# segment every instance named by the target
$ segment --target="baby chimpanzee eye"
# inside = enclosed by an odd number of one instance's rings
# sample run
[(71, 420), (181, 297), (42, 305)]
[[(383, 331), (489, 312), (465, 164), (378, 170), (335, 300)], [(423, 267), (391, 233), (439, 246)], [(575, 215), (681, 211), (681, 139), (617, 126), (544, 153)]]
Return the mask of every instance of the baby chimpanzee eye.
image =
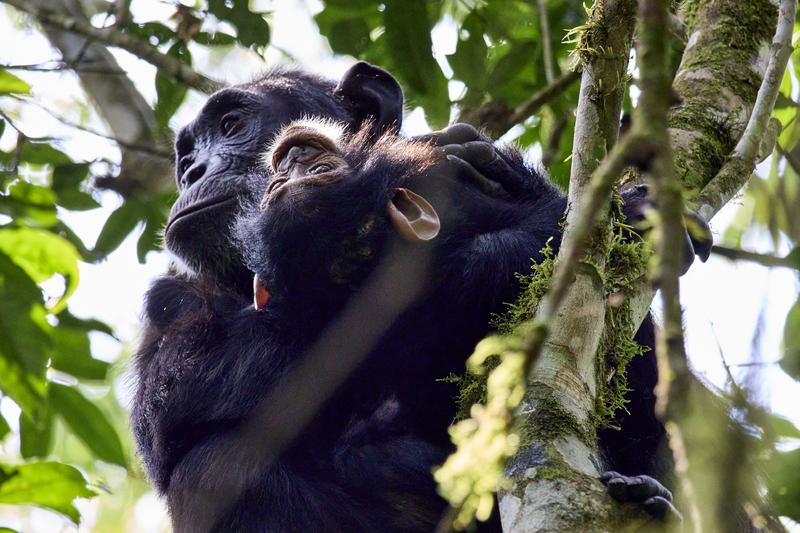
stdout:
[(331, 165), (325, 164), (319, 164), (312, 167), (308, 170), (308, 174), (319, 174), (331, 171), (332, 169)]

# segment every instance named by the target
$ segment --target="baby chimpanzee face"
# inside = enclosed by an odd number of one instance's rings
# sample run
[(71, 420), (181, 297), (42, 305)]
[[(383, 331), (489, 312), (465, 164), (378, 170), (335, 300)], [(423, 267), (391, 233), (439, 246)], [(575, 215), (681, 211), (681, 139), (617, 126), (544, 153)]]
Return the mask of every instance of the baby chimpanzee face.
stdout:
[(330, 185), (350, 171), (350, 169), (334, 139), (341, 137), (345, 133), (334, 125), (327, 125), (337, 137), (332, 137), (322, 131), (326, 123), (313, 123), (301, 122), (294, 123), (282, 131), (270, 152), (269, 163), (274, 175), (265, 192), (261, 205), (261, 209), (266, 209), (270, 202), (274, 202), (283, 194), (295, 187), (321, 186)]

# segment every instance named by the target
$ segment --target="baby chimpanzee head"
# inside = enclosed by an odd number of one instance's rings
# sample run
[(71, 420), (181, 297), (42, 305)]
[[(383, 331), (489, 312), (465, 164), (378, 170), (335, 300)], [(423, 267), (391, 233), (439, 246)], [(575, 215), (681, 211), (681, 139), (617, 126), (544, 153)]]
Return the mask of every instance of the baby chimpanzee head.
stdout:
[(371, 128), (367, 125), (355, 134), (348, 134), (342, 124), (316, 120), (304, 120), (291, 123), (278, 134), (265, 156), (265, 165), (273, 173), (258, 207), (239, 221), (237, 231), (248, 265), (256, 274), (257, 307), (266, 303), (262, 286), (267, 285), (274, 296), (284, 289), (301, 286), (310, 291), (334, 286), (355, 287), (375, 265), (387, 243), (394, 235), (409, 243), (424, 243), (433, 239), (439, 234), (441, 223), (436, 209), (422, 196), (408, 187), (412, 182), (427, 181), (426, 174), (438, 161), (429, 145), (389, 135), (370, 143)]
[(438, 259), (452, 262), (477, 241), (485, 242), (493, 231), (515, 223), (507, 199), (490, 196), (463, 173), (463, 168), (452, 164), (432, 145), (388, 134), (372, 142), (370, 125), (351, 135), (342, 124), (316, 120), (304, 120), (291, 123), (278, 134), (265, 156), (265, 166), (273, 171), (258, 207), (253, 207), (239, 222), (237, 231), (249, 268), (255, 272), (256, 307), (263, 307), (270, 295), (276, 298), (290, 291), (319, 294), (328, 299), (334, 294), (349, 294), (360, 285), (385, 254), (388, 245), (403, 254), (421, 248), (429, 249), (438, 258), (430, 280), (443, 270)]

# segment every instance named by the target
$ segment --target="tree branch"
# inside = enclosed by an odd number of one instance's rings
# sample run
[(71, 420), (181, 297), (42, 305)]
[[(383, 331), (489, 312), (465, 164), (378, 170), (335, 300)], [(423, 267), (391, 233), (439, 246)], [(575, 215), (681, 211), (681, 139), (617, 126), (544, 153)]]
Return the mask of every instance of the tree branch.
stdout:
[(652, 142), (652, 160), (648, 166), (652, 194), (657, 207), (658, 221), (656, 236), (656, 262), (655, 279), (661, 290), (663, 306), (663, 326), (657, 329), (656, 357), (658, 361), (659, 379), (655, 392), (657, 397), (656, 412), (665, 425), (675, 463), (675, 472), (680, 483), (688, 512), (689, 522), (695, 531), (702, 531), (702, 521), (696, 498), (697, 491), (688, 473), (688, 464), (682, 423), (688, 413), (687, 399), (692, 380), (688, 365), (683, 334), (683, 324), (679, 293), (679, 277), (682, 271), (684, 242), (683, 204), (682, 187), (675, 174), (667, 128), (668, 111), (672, 98), (669, 65), (669, 0), (641, 0), (640, 5), (640, 23), (638, 55), (641, 95), (636, 108), (633, 125), (635, 133)]
[(702, 192), (695, 202), (701, 215), (710, 219), (710, 214), (717, 211), (733, 197), (747, 180), (755, 168), (761, 143), (767, 132), (768, 126), (787, 64), (793, 50), (791, 42), (797, 7), (797, 0), (781, 0), (777, 27), (770, 51), (769, 62), (751, 114), (745, 130), (728, 160), (710, 182), (703, 188)]
[(571, 85), (580, 78), (580, 72), (568, 71), (548, 85), (535, 93), (531, 97), (514, 109), (510, 108), (502, 102), (492, 101), (482, 105), (478, 109), (468, 110), (463, 110), (457, 121), (467, 123), (484, 129), (489, 136), (495, 138), (500, 137), (515, 125), (520, 123), (532, 116), (544, 105), (553, 100), (561, 94)]
[(714, 245), (711, 250), (712, 253), (735, 261), (742, 260), (756, 263), (766, 267), (783, 267), (796, 269), (800, 269), (800, 260), (791, 256), (779, 257), (772, 255), (756, 253), (740, 249), (726, 247), (718, 245)]
[[(116, 73), (122, 71), (111, 53), (101, 44), (83, 35), (43, 24), (42, 30), (50, 42), (62, 55), (62, 64), (71, 66), (78, 76), (83, 89), (93, 101), (95, 108), (107, 124), (112, 135), (119, 143), (121, 153), (120, 172), (116, 178), (107, 177), (95, 181), (95, 187), (111, 189), (125, 196), (136, 194), (145, 197), (156, 194), (171, 186), (171, 163), (162, 157), (133, 148), (148, 146), (154, 147), (169, 143), (169, 132), (164, 131), (155, 118), (154, 111), (129, 78)], [(74, 18), (88, 24), (82, 5), (79, 0), (63, 0), (57, 4), (46, 0), (29, 0), (25, 5), (30, 9), (43, 8), (53, 10), (57, 6), (62, 17)], [(82, 67), (90, 64), (88, 70)]]
[[(519, 411), (524, 416), (567, 418), (573, 422), (555, 435), (538, 435), (535, 441), (526, 445), (511, 462), (514, 466), (510, 489), (500, 495), (501, 513), (505, 531), (548, 531), (609, 529), (609, 523), (621, 524), (633, 517), (611, 502), (597, 478), (599, 473), (590, 458), (597, 454), (596, 443), (584, 436), (595, 434), (593, 414), (596, 400), (595, 354), (604, 325), (605, 300), (598, 270), (603, 268), (609, 236), (607, 219), (599, 223), (601, 214), (607, 212), (613, 184), (630, 162), (629, 157), (646, 139), (630, 135), (617, 144), (620, 113), (635, 19), (635, 0), (609, 0), (595, 2), (579, 46), (583, 69), (576, 123), (566, 227), (549, 289), (539, 304), (536, 318), (525, 339), (525, 368), (529, 370), (527, 392)], [(534, 467), (567, 469), (570, 474), (554, 479), (528, 474), (538, 469)], [(575, 505), (593, 509), (591, 516), (576, 516)], [(531, 465), (525, 458), (538, 454), (546, 459)], [(614, 54), (594, 52), (598, 50), (614, 50)], [(575, 331), (581, 331), (580, 342), (576, 342)], [(558, 498), (544, 496), (558, 492)]]
[(161, 158), (167, 161), (171, 164), (174, 158), (173, 152), (159, 149), (157, 146), (141, 144), (129, 142), (114, 136), (97, 131), (72, 121), (34, 100), (27, 98), (23, 98), (12, 94), (7, 96), (24, 104), (31, 105), (40, 109), (63, 124), (98, 137), (112, 141), (122, 147), (130, 150), (134, 150)]
[(210, 93), (222, 88), (224, 84), (200, 74), (178, 60), (160, 52), (157, 48), (135, 37), (121, 32), (116, 28), (96, 28), (87, 21), (76, 17), (63, 14), (48, 7), (34, 5), (26, 0), (0, 0), (30, 15), (43, 25), (82, 35), (93, 41), (121, 48), (150, 63), (166, 74), (190, 87), (205, 93)]
[(551, 40), (547, 8), (545, 0), (538, 0), (538, 8), (542, 38), (541, 41), (543, 45), (543, 54), (546, 80), (548, 84), (552, 84), (555, 78)]

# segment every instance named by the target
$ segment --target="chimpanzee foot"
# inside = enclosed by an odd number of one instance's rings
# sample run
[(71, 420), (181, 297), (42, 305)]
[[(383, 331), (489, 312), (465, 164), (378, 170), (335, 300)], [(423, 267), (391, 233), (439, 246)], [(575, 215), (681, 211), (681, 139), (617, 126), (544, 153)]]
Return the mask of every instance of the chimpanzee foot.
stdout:
[(657, 480), (647, 475), (625, 476), (613, 471), (601, 473), (600, 479), (607, 487), (609, 495), (617, 501), (639, 503), (649, 515), (662, 520), (682, 519), (682, 514), (672, 505), (672, 493)]

